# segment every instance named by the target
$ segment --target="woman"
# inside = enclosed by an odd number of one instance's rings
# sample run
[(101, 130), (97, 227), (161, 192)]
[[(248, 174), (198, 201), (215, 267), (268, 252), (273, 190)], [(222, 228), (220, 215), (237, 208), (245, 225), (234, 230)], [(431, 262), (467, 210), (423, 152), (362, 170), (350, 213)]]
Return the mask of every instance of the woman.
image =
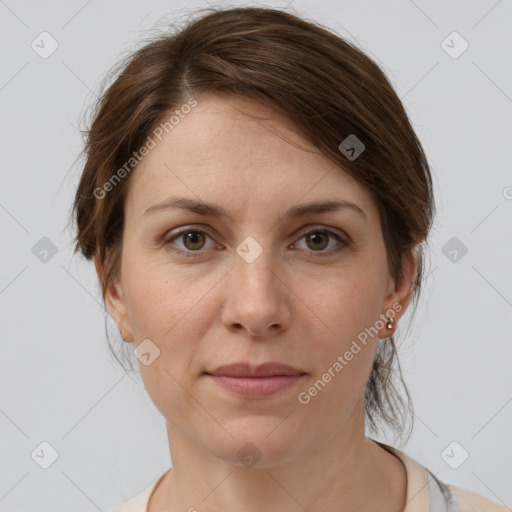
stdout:
[(314, 511), (341, 510), (395, 512), (508, 510), (476, 493), (439, 482), (432, 473), (399, 450), (365, 436), (365, 425), (374, 433), (380, 421), (403, 438), (411, 401), (404, 402), (392, 377), (397, 362), (394, 331), (410, 303), (417, 303), (423, 274), (423, 248), (435, 215), (432, 182), (427, 160), (398, 97), (380, 68), (360, 50), (322, 27), (281, 11), (263, 8), (210, 9), (175, 34), (159, 37), (131, 55), (98, 104), (85, 147), (87, 158), (74, 203), (77, 226), (76, 250), (95, 262), (106, 305), (127, 344), (132, 344), (148, 394), (165, 418), (173, 467), (117, 511), (127, 512), (244, 510)]

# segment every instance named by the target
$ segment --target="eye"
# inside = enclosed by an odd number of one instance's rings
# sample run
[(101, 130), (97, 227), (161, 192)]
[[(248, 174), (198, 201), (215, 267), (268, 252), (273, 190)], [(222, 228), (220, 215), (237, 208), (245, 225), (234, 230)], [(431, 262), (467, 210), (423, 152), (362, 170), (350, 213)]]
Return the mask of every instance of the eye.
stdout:
[[(301, 240), (305, 240), (308, 247), (311, 251), (318, 254), (314, 254), (314, 257), (318, 256), (322, 257), (325, 256), (329, 256), (348, 246), (348, 243), (343, 240), (339, 234), (327, 229), (313, 229), (301, 235)], [(329, 244), (329, 239), (334, 239), (338, 241), (341, 246), (336, 248), (333, 250), (324, 250)]]
[[(197, 257), (202, 255), (203, 251), (207, 251), (208, 247), (205, 248), (205, 242), (208, 237), (213, 242), (212, 237), (204, 230), (196, 228), (186, 228), (177, 232), (163, 242), (164, 246), (177, 253), (186, 257)], [(301, 235), (300, 240), (304, 239), (307, 245), (306, 249), (314, 253), (314, 257), (319, 256), (329, 256), (341, 250), (349, 245), (340, 235), (328, 229), (322, 228), (318, 228), (307, 231)], [(337, 241), (339, 247), (326, 251), (325, 248), (329, 246), (329, 239)], [(223, 246), (217, 245), (218, 249)], [(178, 240), (182, 245), (176, 243)]]
[[(194, 257), (197, 255), (192, 253), (201, 253), (205, 244), (205, 238), (213, 239), (203, 230), (192, 228), (186, 228), (176, 233), (171, 237), (164, 241), (164, 245), (173, 251), (183, 254), (187, 257)], [(184, 246), (176, 248), (174, 240), (178, 240), (184, 244)]]

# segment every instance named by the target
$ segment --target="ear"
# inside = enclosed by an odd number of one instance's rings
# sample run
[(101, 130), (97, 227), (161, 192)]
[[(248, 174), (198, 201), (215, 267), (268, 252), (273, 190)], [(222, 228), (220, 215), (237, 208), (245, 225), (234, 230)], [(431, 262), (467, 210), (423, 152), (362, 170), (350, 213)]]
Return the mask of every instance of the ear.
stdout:
[[(124, 335), (125, 341), (129, 342), (133, 341), (132, 332), (131, 328), (125, 300), (123, 294), (122, 284), (116, 279), (108, 283), (105, 293), (105, 300), (107, 309), (110, 315), (114, 320), (121, 335)], [(95, 253), (94, 260), (95, 268), (101, 283), (102, 276), (104, 271), (104, 262), (102, 262), (98, 252)], [(109, 256), (107, 252), (106, 259)]]
[(389, 318), (393, 318), (392, 328), (388, 328), (386, 325), (379, 331), (379, 338), (388, 338), (395, 332), (398, 321), (405, 312), (410, 302), (412, 296), (413, 286), (418, 269), (418, 256), (415, 247), (402, 255), (402, 265), (404, 276), (396, 283), (391, 275), (388, 293), (384, 303), (385, 309), (382, 313), (381, 317), (386, 324)]

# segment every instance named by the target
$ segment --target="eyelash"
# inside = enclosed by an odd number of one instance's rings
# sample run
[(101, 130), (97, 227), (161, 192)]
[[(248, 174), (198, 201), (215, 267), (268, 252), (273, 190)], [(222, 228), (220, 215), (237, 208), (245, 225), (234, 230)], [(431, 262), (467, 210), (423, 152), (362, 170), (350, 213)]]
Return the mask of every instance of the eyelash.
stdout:
[[(192, 227), (189, 227), (181, 230), (168, 239), (164, 240), (163, 245), (170, 250), (181, 255), (183, 255), (188, 258), (200, 257), (205, 250), (203, 249), (195, 251), (188, 250), (177, 248), (173, 245), (173, 241), (184, 234), (191, 232), (195, 232), (207, 235), (208, 237), (212, 238), (208, 232), (204, 230)], [(318, 251), (310, 251), (315, 255), (312, 257), (327, 257), (337, 253), (350, 245), (336, 233), (328, 229), (322, 228), (315, 228), (301, 234), (299, 241), (308, 235), (315, 233), (324, 233), (334, 238), (339, 242), (341, 246), (333, 250), (326, 251), (322, 250)]]

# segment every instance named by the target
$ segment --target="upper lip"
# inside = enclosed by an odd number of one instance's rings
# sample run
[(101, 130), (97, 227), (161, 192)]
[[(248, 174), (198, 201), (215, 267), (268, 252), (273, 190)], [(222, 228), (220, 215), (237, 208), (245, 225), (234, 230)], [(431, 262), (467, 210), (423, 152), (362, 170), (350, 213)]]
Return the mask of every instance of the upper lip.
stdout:
[(298, 369), (282, 363), (274, 362), (265, 363), (255, 366), (248, 363), (241, 362), (228, 365), (221, 366), (211, 371), (204, 372), (208, 374), (219, 376), (242, 377), (263, 377), (284, 375), (285, 376), (301, 375), (306, 373)]

